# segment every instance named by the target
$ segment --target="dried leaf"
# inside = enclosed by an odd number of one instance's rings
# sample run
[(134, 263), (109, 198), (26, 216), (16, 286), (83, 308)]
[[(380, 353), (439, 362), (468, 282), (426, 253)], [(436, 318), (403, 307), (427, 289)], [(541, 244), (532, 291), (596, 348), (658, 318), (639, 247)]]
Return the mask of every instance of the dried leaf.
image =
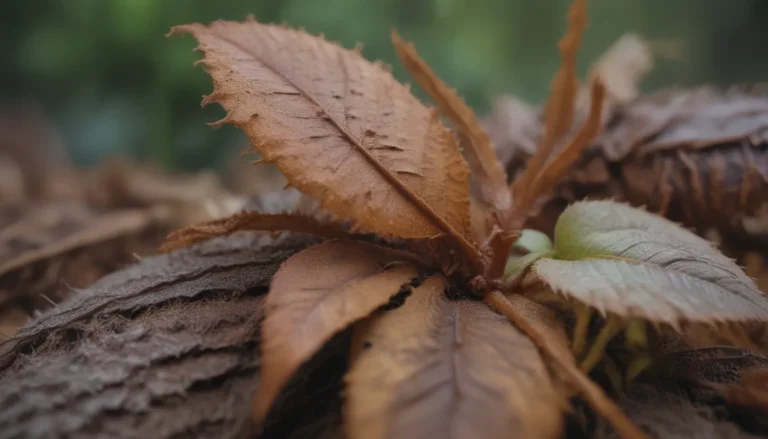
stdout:
[(533, 269), (538, 277), (555, 290), (600, 310), (612, 312), (625, 317), (639, 317), (657, 322), (676, 324), (684, 321), (707, 322), (725, 321), (729, 322), (768, 321), (768, 299), (756, 289), (755, 285), (733, 261), (720, 254), (708, 242), (668, 221), (644, 211), (621, 204), (606, 201), (578, 202), (567, 209), (560, 218), (555, 229), (555, 259), (544, 258), (535, 263)]
[(371, 244), (347, 241), (330, 241), (310, 248), (293, 256), (284, 263), (273, 279), (266, 303), (267, 316), (263, 326), (262, 348), (263, 356), (261, 385), (255, 405), (255, 414), (258, 420), (264, 419), (274, 399), (294, 372), (334, 335), (386, 303), (396, 294), (410, 291), (410, 283), (420, 274), (412, 264), (395, 264), (405, 260), (400, 254)]
[(502, 317), (494, 313), (481, 303), (470, 301), (451, 301), (444, 298), (445, 279), (439, 275), (430, 278), (409, 297), (403, 306), (365, 321), (357, 328), (353, 345), (353, 363), (347, 375), (347, 401), (345, 411), (348, 436), (356, 438), (506, 438), (510, 437), (543, 438), (557, 437), (561, 429), (562, 398), (554, 388), (545, 366), (534, 345)]
[(350, 235), (341, 225), (333, 223), (324, 223), (313, 217), (304, 215), (287, 213), (281, 214), (264, 214), (256, 212), (241, 212), (226, 218), (186, 227), (175, 231), (169, 234), (159, 251), (167, 252), (183, 248), (216, 237), (229, 235), (239, 231), (289, 231), (314, 235), (332, 239), (349, 237)]
[(356, 51), (351, 51), (304, 32), (277, 25), (264, 25), (251, 19), (244, 23), (218, 21), (209, 26), (193, 24), (173, 28), (172, 33), (192, 33), (206, 56), (201, 62), (213, 78), (214, 91), (203, 103), (219, 102), (228, 112), (226, 118), (216, 124), (233, 123), (249, 135), (253, 146), (267, 161), (275, 164), (294, 187), (317, 199), (329, 210), (341, 218), (354, 220), (361, 227), (381, 234), (409, 238), (425, 238), (443, 234), (451, 235), (467, 254), (474, 255), (474, 246), (468, 242), (469, 221), (468, 171), (451, 133), (441, 123), (437, 114), (422, 104), (381, 65), (368, 62)]
[(528, 207), (536, 194), (529, 193), (529, 188), (544, 167), (559, 139), (570, 130), (573, 118), (578, 82), (576, 71), (576, 56), (587, 21), (586, 0), (574, 0), (569, 9), (569, 26), (567, 32), (560, 41), (558, 46), (561, 58), (561, 65), (552, 82), (550, 94), (544, 110), (544, 132), (536, 151), (527, 164), (521, 176), (514, 181), (512, 192), (515, 206), (523, 206)]
[(742, 375), (740, 385), (724, 386), (717, 386), (722, 392), (724, 397), (728, 403), (750, 408), (760, 412), (763, 416), (768, 417), (768, 368), (759, 368), (745, 371)]
[[(667, 89), (639, 98), (608, 112), (610, 123), (556, 188), (555, 197), (548, 199), (547, 210), (536, 222), (550, 225), (567, 204), (584, 199), (616, 199), (647, 208), (672, 220), (681, 222), (703, 235), (715, 228), (722, 236), (725, 247), (741, 249), (768, 249), (767, 231), (768, 181), (765, 177), (768, 165), (768, 101), (764, 84), (753, 86), (740, 85), (722, 89), (707, 85), (691, 89)], [(491, 136), (503, 156), (510, 176), (519, 174), (531, 152), (528, 145), (539, 137), (534, 126), (528, 126), (526, 132), (515, 131), (518, 121), (500, 107), (492, 116)]]
[[(169, 214), (168, 210), (163, 208), (149, 209), (130, 209), (118, 210), (100, 215), (95, 215), (86, 209), (65, 209), (61, 206), (51, 205), (37, 211), (35, 216), (29, 216), (23, 224), (18, 223), (0, 230), (0, 276), (41, 260), (64, 254), (75, 249), (138, 233), (166, 220)], [(57, 239), (52, 242), (44, 242), (45, 239), (50, 239), (50, 234), (61, 234), (61, 230), (55, 230), (54, 226), (60, 228), (70, 228), (65, 236), (53, 236)], [(15, 243), (23, 248), (6, 248), (5, 245)]]
[(536, 197), (549, 193), (564, 176), (568, 168), (581, 157), (584, 151), (597, 135), (601, 127), (601, 120), (605, 89), (602, 80), (598, 77), (592, 82), (589, 115), (577, 133), (569, 142), (541, 171), (534, 180), (531, 188), (526, 191), (527, 196)]
[(468, 160), (472, 170), (472, 175), (478, 179), (481, 193), (485, 202), (492, 206), (497, 216), (499, 225), (503, 227), (508, 224), (506, 219), (512, 206), (510, 193), (507, 186), (506, 174), (495, 154), (492, 142), (471, 108), (467, 106), (461, 97), (435, 74), (429, 66), (418, 54), (412, 43), (407, 43), (393, 31), (392, 40), (398, 56), (402, 64), (419, 85), (428, 93), (447, 117), (458, 129), (462, 143), (468, 146), (466, 150)]
[(519, 295), (512, 295), (506, 298), (500, 291), (494, 291), (487, 295), (486, 300), (490, 306), (504, 315), (529, 338), (546, 357), (554, 364), (554, 368), (576, 389), (595, 411), (605, 418), (618, 433), (625, 439), (642, 439), (647, 436), (633, 424), (622, 411), (602, 390), (599, 386), (592, 381), (578, 368), (568, 343), (562, 323), (553, 311), (535, 303)]
[[(653, 68), (653, 60), (651, 44), (636, 34), (629, 33), (623, 35), (610, 46), (590, 68), (588, 78), (593, 79), (599, 76), (605, 84), (608, 98), (611, 104), (624, 104), (638, 97), (640, 80)], [(587, 90), (582, 90), (585, 96), (589, 96)]]

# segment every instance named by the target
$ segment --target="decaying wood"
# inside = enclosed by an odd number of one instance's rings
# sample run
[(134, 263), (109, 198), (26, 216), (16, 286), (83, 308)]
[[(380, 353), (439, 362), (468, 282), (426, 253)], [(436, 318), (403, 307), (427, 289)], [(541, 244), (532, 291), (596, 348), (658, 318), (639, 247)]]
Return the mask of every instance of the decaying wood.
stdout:
[[(724, 90), (706, 86), (688, 90), (678, 89), (664, 90), (616, 107), (606, 121), (603, 134), (597, 139), (543, 207), (536, 226), (550, 229), (557, 212), (569, 202), (586, 198), (613, 198), (648, 208), (703, 233), (710, 229), (718, 230), (726, 240), (749, 238), (748, 246), (768, 245), (768, 186), (768, 95), (764, 86), (734, 87)], [(534, 125), (536, 110), (517, 100), (499, 101), (487, 124), (500, 156), (507, 163), (510, 179), (519, 173), (529, 156), (539, 129)], [(525, 124), (516, 128), (507, 127), (517, 125), (519, 120)]]
[[(250, 428), (251, 401), (257, 386), (259, 363), (259, 327), (262, 316), (262, 297), (280, 263), (304, 245), (295, 239), (270, 246), (268, 237), (240, 236), (213, 241), (186, 251), (144, 259), (141, 263), (108, 276), (20, 331), (16, 337), (0, 346), (0, 437), (112, 437), (116, 438), (239, 437)], [(299, 423), (273, 422), (269, 429), (277, 437), (319, 437), (316, 430), (293, 436), (285, 428), (312, 428), (312, 418)], [(313, 385), (301, 392), (304, 403), (328, 384), (312, 381), (312, 373), (304, 373), (298, 385)], [(325, 434), (334, 431), (318, 407), (313, 408)]]

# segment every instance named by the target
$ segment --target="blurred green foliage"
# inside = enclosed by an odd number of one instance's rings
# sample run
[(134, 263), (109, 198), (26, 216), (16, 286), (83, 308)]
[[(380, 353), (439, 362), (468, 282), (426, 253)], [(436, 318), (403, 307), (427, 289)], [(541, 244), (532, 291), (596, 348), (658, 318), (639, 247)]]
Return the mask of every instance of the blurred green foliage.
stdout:
[[(396, 27), (406, 38), (414, 40), (421, 54), (447, 82), (455, 86), (479, 112), (486, 111), (493, 96), (510, 92), (533, 102), (541, 102), (557, 63), (556, 42), (564, 28), (568, 0), (28, 0), (1, 0), (0, 5), (0, 53), (4, 54), (0, 77), (0, 97), (32, 96), (42, 101), (79, 163), (92, 164), (107, 155), (128, 154), (158, 161), (170, 167), (192, 169), (215, 165), (243, 141), (241, 134), (231, 127), (213, 131), (203, 123), (221, 118), (221, 108), (199, 108), (200, 96), (212, 89), (208, 77), (192, 63), (199, 58), (191, 38), (164, 38), (171, 25), (222, 19), (241, 20), (251, 12), (261, 21), (289, 23), (326, 36), (351, 48), (357, 41), (365, 43), (365, 56), (396, 64), (389, 40), (389, 30)], [(768, 0), (590, 0), (590, 25), (580, 57), (582, 71), (621, 34), (631, 31), (652, 39), (671, 39), (684, 43), (683, 59), (659, 62), (644, 88), (654, 88), (662, 85), (759, 80), (768, 73), (768, 53), (763, 52), (768, 35)], [(393, 71), (401, 80), (408, 80), (397, 65)]]

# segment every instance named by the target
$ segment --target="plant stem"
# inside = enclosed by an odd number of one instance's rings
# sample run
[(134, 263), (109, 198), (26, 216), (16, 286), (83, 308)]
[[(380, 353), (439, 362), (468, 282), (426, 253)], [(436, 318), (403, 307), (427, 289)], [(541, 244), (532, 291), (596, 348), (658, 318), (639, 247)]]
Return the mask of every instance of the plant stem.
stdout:
[(556, 369), (577, 389), (594, 410), (604, 417), (624, 439), (648, 439), (647, 435), (635, 425), (623, 412), (604, 392), (581, 371), (576, 366), (572, 356), (566, 357), (536, 327), (535, 323), (511, 304), (499, 290), (494, 290), (485, 296), (486, 302), (493, 308), (508, 318), (519, 329), (528, 336), (539, 349), (545, 357), (551, 360)]

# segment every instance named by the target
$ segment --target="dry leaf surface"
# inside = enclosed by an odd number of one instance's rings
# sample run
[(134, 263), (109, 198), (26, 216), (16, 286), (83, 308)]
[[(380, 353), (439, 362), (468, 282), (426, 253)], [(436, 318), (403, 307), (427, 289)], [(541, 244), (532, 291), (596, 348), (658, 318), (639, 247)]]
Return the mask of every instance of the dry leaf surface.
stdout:
[(396, 33), (392, 33), (392, 38), (395, 49), (401, 62), (410, 74), (438, 105), (441, 110), (458, 129), (462, 143), (467, 146), (466, 155), (471, 167), (473, 177), (478, 180), (480, 192), (484, 201), (493, 208), (503, 226), (511, 208), (511, 195), (507, 188), (506, 174), (501, 164), (497, 159), (489, 136), (483, 128), (473, 110), (467, 106), (461, 97), (438, 77), (416, 51), (413, 45), (402, 40)]
[[(610, 198), (627, 201), (636, 206), (647, 206), (649, 210), (685, 224), (703, 234), (715, 227), (735, 246), (749, 248), (766, 248), (768, 227), (766, 220), (768, 184), (768, 103), (763, 86), (736, 86), (725, 89), (704, 86), (691, 89), (668, 89), (643, 96), (609, 111), (604, 131), (569, 172), (549, 201), (552, 211), (541, 213), (556, 217), (567, 203), (587, 198)], [(485, 123), (511, 178), (518, 175), (533, 152), (531, 145), (541, 136), (533, 123), (524, 131), (515, 128), (519, 120), (529, 120), (535, 116), (535, 111), (508, 98), (500, 101)], [(555, 222), (541, 218), (540, 223), (551, 224)]]
[(249, 19), (246, 23), (216, 22), (208, 27), (196, 24), (174, 28), (174, 32), (192, 33), (207, 56), (201, 61), (213, 78), (214, 92), (204, 101), (221, 103), (229, 113), (222, 123), (234, 123), (248, 134), (254, 147), (268, 161), (276, 165), (292, 185), (316, 199), (341, 219), (352, 219), (361, 227), (381, 234), (420, 239), (446, 233), (464, 242), (465, 250), (472, 247), (466, 241), (469, 225), (468, 171), (452, 135), (441, 123), (436, 113), (423, 105), (381, 65), (368, 62), (356, 51), (351, 51), (304, 32), (281, 26), (261, 24)]
[(352, 437), (381, 438), (464, 437), (505, 438), (511, 435), (532, 438), (554, 438), (560, 433), (563, 400), (554, 387), (546, 367), (533, 343), (502, 317), (480, 302), (447, 300), (443, 293), (446, 283), (442, 276), (432, 276), (414, 291), (401, 307), (373, 317), (356, 327), (353, 345), (353, 362), (345, 380), (347, 399), (345, 411), (348, 434)]
[(329, 241), (301, 252), (286, 261), (274, 277), (266, 303), (267, 317), (264, 323), (262, 350), (263, 355), (262, 386), (257, 396), (256, 409), (257, 416), (264, 417), (278, 393), (298, 367), (315, 353), (334, 335), (387, 303), (399, 293), (408, 293), (412, 282), (419, 276), (418, 269), (388, 249), (360, 242), (346, 241)]

